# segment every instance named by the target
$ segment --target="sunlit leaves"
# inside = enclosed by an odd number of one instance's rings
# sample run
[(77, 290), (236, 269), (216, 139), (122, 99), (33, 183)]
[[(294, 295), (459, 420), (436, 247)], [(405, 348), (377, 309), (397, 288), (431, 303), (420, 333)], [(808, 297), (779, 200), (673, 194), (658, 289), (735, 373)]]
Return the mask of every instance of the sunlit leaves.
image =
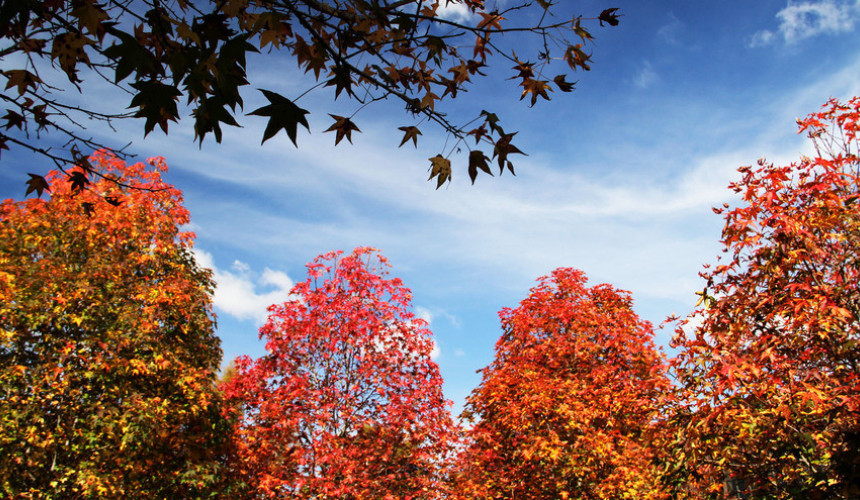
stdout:
[(270, 104), (259, 108), (248, 114), (270, 117), (263, 135), (262, 143), (273, 137), (282, 129), (286, 132), (293, 144), (297, 146), (296, 135), (297, 137), (297, 128), (299, 124), (303, 125), (306, 129), (310, 130), (306, 117), (309, 112), (299, 107), (288, 99), (274, 92), (263, 89), (259, 89), (264, 95), (269, 100)]
[[(50, 190), (50, 198), (0, 203), (0, 415), (0, 497), (14, 498), (200, 498), (229, 491), (222, 481), (223, 447), (229, 427), (220, 414), (219, 397), (213, 386), (220, 355), (211, 308), (212, 276), (194, 263), (189, 249), (194, 236), (178, 229), (190, 221), (179, 192), (161, 182), (160, 173), (167, 168), (161, 160), (128, 165), (104, 153), (69, 167), (68, 176), (53, 171), (45, 178), (32, 174), (28, 186), (39, 195)], [(104, 177), (141, 189), (124, 188)]]
[(451, 175), (451, 161), (440, 155), (437, 155), (428, 159), (431, 163), (429, 180), (437, 178), (437, 189), (443, 185), (446, 181), (450, 181)]
[(550, 498), (669, 498), (669, 491), (661, 482), (659, 451), (652, 447), (652, 429), (660, 408), (660, 399), (671, 385), (663, 370), (663, 356), (654, 348), (652, 327), (633, 313), (629, 296), (605, 284), (587, 288), (584, 273), (564, 267), (543, 278), (517, 308), (500, 311), (503, 333), (496, 346), (496, 359), (484, 370), (481, 384), (468, 399), (464, 415), (468, 420), (468, 445), (459, 458), (456, 485), (463, 498), (545, 499)]
[(737, 207), (715, 209), (725, 217), (723, 237), (726, 259), (703, 274), (708, 284), (701, 293), (700, 309), (678, 329), (674, 341), (680, 352), (673, 365), (687, 400), (676, 416), (682, 425), (675, 456), (683, 454), (681, 476), (695, 470), (698, 491), (717, 489), (729, 476), (733, 493), (755, 498), (856, 498), (860, 491), (857, 475), (858, 429), (860, 425), (860, 393), (857, 389), (860, 333), (860, 287), (860, 213), (855, 202), (860, 192), (856, 153), (860, 98), (845, 104), (831, 100), (822, 111), (799, 121), (800, 129), (814, 141), (817, 155), (787, 166), (776, 166), (762, 159), (756, 166), (739, 168), (742, 178), (730, 187), (743, 198)]

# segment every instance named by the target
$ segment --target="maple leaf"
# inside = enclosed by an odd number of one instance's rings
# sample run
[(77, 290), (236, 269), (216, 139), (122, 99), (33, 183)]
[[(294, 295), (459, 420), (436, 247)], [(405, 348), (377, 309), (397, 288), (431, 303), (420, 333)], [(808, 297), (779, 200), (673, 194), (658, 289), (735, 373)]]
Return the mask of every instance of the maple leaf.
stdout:
[(430, 171), (431, 171), (428, 181), (437, 176), (437, 191), (446, 181), (450, 181), (451, 177), (451, 162), (440, 154), (428, 159), (431, 163)]
[(574, 86), (576, 82), (571, 83), (566, 81), (566, 75), (562, 74), (554, 77), (553, 81), (558, 87), (562, 92), (571, 92), (574, 90)]
[(87, 217), (91, 217), (95, 212), (95, 205), (91, 202), (82, 202), (81, 205), (81, 209), (82, 207), (84, 213)]
[(70, 82), (76, 82), (80, 80), (77, 77), (76, 66), (79, 61), (89, 66), (90, 62), (84, 47), (95, 44), (93, 40), (79, 33), (71, 32), (67, 32), (54, 37), (52, 45), (51, 58), (58, 60), (61, 68), (68, 78)]
[(515, 175), (512, 163), (507, 158), (509, 154), (519, 154), (526, 155), (510, 142), (516, 134), (516, 132), (508, 134), (503, 134), (496, 142), (494, 147), (493, 158), (497, 158), (498, 164), (500, 168), (500, 175), (504, 170), (506, 165), (511, 173)]
[(538, 96), (542, 97), (546, 100), (550, 100), (546, 90), (553, 91), (549, 86), (547, 81), (530, 79), (525, 81), (524, 81), (522, 85), (524, 89), (522, 94), (520, 100), (524, 99), (529, 94), (531, 94), (530, 106), (534, 106), (537, 100)]
[(467, 132), (467, 135), (473, 135), (475, 138), (475, 144), (478, 144), (482, 138), (488, 135), (486, 127), (483, 125)]
[(478, 12), (478, 15), (483, 19), (477, 24), (477, 29), (490, 29), (501, 30), (502, 28), (500, 22), (505, 19), (496, 12), (484, 13), (486, 12)]
[(259, 108), (247, 114), (250, 115), (266, 116), (270, 117), (265, 130), (261, 144), (278, 133), (277, 132), (283, 128), (295, 146), (297, 146), (296, 138), (297, 134), (297, 128), (299, 124), (303, 125), (309, 131), (309, 126), (305, 115), (309, 113), (308, 111), (299, 107), (288, 99), (276, 93), (263, 89), (259, 89), (264, 95), (269, 100), (270, 104)]
[(473, 186), (477, 176), (478, 169), (479, 169), (492, 176), (493, 175), (488, 165), (489, 158), (480, 150), (473, 150), (470, 152), (469, 159), (468, 172)]
[(415, 126), (405, 126), (397, 128), (404, 132), (404, 136), (401, 142), (398, 147), (402, 147), (409, 139), (413, 140), (414, 146), (417, 148), (418, 135), (422, 135), (420, 130)]
[(6, 120), (6, 124), (5, 129), (8, 130), (13, 126), (21, 130), (25, 122), (25, 118), (13, 110), (7, 109), (7, 114), (1, 117)]
[(335, 100), (339, 97), (340, 93), (345, 90), (348, 96), (353, 96), (352, 85), (354, 84), (351, 70), (346, 65), (335, 65), (332, 69), (333, 76), (328, 80), (326, 82), (325, 86), (335, 86)]
[(157, 123), (166, 135), (168, 128), (168, 121), (177, 121), (178, 117), (177, 101), (181, 94), (176, 87), (153, 80), (132, 82), (131, 86), (139, 92), (133, 97), (129, 108), (138, 107), (139, 111), (134, 116), (146, 118), (144, 128), (146, 136), (151, 132)]
[(225, 123), (232, 126), (239, 126), (235, 119), (227, 109), (228, 104), (222, 98), (206, 98), (200, 100), (198, 105), (192, 114), (195, 119), (195, 138), (199, 140), (201, 145), (204, 138), (207, 133), (211, 132), (215, 135), (216, 142), (220, 143), (222, 136), (221, 123)]
[(600, 22), (600, 26), (603, 26), (603, 21), (607, 22), (611, 26), (616, 26), (620, 23), (618, 19), (619, 15), (615, 13), (620, 9), (616, 8), (608, 8), (601, 12), (598, 18)]
[(582, 50), (582, 44), (578, 44), (574, 45), (569, 45), (564, 54), (564, 59), (568, 64), (571, 69), (575, 70), (579, 67), (586, 71), (590, 71), (590, 66), (587, 64), (591, 56)]
[(421, 108), (429, 108), (434, 111), (435, 108), (435, 100), (438, 100), (439, 98), (436, 94), (428, 91), (422, 99), (421, 102)]
[(152, 53), (133, 36), (118, 30), (113, 36), (118, 37), (120, 43), (115, 43), (103, 51), (103, 55), (116, 62), (114, 83), (118, 83), (134, 73), (140, 80), (143, 76), (154, 77), (159, 73), (159, 63)]
[(3, 72), (3, 75), (7, 77), (8, 79), (5, 89), (9, 89), (13, 87), (17, 87), (18, 94), (22, 95), (26, 92), (28, 87), (36, 88), (41, 81), (38, 76), (26, 70), (8, 70)]
[(523, 78), (523, 80), (530, 80), (534, 75), (534, 65), (529, 62), (520, 62), (518, 61), (517, 65), (512, 68), (517, 71), (516, 77)]
[(30, 179), (26, 183), (28, 187), (26, 191), (25, 196), (29, 195), (32, 192), (36, 192), (37, 196), (39, 199), (44, 191), (50, 191), (50, 188), (46, 180), (43, 176), (29, 173)]
[(351, 135), (352, 131), (360, 132), (359, 128), (352, 122), (350, 118), (331, 114), (329, 114), (336, 122), (323, 132), (327, 132), (336, 131), (336, 137), (335, 146), (345, 137), (352, 144)]
[(85, 173), (81, 171), (77, 170), (70, 174), (68, 180), (70, 184), (72, 194), (74, 195), (80, 192), (86, 188), (90, 181)]
[(479, 115), (485, 117), (485, 123), (489, 126), (491, 131), (498, 133), (500, 135), (504, 135), (504, 130), (498, 124), (499, 120), (498, 116), (494, 113), (489, 112), (483, 109)]

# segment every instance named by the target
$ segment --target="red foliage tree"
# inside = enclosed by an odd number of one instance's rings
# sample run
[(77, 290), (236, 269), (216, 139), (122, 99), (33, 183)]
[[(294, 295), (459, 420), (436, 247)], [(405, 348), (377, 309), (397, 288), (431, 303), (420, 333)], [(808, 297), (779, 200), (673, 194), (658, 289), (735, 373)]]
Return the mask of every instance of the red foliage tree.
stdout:
[(259, 334), (267, 339), (267, 355), (253, 361), (245, 357), (237, 359), (237, 372), (223, 389), (243, 416), (236, 430), (236, 470), (262, 497), (321, 498), (433, 498), (441, 495), (445, 461), (456, 433), (442, 393), (442, 381), (437, 365), (429, 358), (434, 344), (425, 322), (410, 313), (411, 294), (397, 278), (387, 278), (387, 261), (372, 248), (360, 248), (345, 257), (339, 252), (324, 254), (308, 265), (309, 278), (292, 289), (294, 299), (270, 308), (271, 316)]
[(687, 407), (677, 416), (684, 429), (679, 443), (677, 459), (685, 464), (684, 473), (698, 479), (701, 494), (743, 493), (749, 498), (857, 498), (860, 494), (860, 295), (860, 162), (857, 157), (860, 99), (854, 98), (846, 105), (832, 99), (821, 111), (799, 122), (801, 132), (807, 132), (815, 144), (817, 155), (781, 168), (760, 160), (757, 168), (741, 167), (742, 179), (731, 187), (743, 196), (743, 206), (727, 211), (722, 240), (730, 260), (703, 274), (709, 284), (702, 294), (704, 307), (696, 313), (704, 320), (688, 334), (679, 328), (675, 341), (682, 351), (673, 364), (687, 396)]
[(654, 346), (652, 326), (633, 313), (630, 295), (604, 284), (588, 288), (583, 272), (563, 267), (544, 277), (517, 309), (503, 309), (500, 314), (504, 333), (496, 345), (496, 360), (483, 371), (483, 381), (469, 398), (464, 415), (473, 421), (467, 449), (460, 457), (458, 488), (463, 497), (481, 499), (668, 498), (656, 464), (657, 452), (649, 447), (649, 432), (663, 394), (669, 393), (670, 383), (664, 372), (664, 358)]

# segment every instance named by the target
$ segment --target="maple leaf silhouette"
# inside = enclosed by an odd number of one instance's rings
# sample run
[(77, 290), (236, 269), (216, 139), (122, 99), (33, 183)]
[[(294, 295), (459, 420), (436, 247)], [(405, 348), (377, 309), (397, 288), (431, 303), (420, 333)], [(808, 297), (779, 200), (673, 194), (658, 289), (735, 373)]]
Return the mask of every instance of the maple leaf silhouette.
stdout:
[(261, 107), (247, 114), (270, 117), (261, 144), (273, 136), (283, 128), (291, 140), (296, 147), (297, 126), (300, 124), (310, 131), (308, 123), (305, 115), (309, 113), (308, 111), (299, 107), (288, 99), (276, 93), (263, 89), (259, 89), (265, 96), (270, 101), (269, 105)]

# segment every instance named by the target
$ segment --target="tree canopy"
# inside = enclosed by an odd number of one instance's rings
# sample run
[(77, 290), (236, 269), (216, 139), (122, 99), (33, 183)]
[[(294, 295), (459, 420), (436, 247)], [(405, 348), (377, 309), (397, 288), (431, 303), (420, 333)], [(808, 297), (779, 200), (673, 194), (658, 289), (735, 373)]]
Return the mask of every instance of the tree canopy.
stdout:
[(235, 374), (222, 386), (231, 404), (240, 414), (234, 436), (236, 444), (232, 470), (253, 490), (256, 498), (444, 498), (444, 474), (456, 434), (442, 389), (442, 381), (437, 364), (430, 358), (434, 343), (425, 322), (411, 313), (411, 294), (397, 278), (387, 278), (387, 261), (371, 248), (358, 248), (350, 255), (334, 252), (319, 256), (308, 268), (308, 279), (293, 288), (291, 300), (271, 307), (268, 321), (260, 331), (269, 353), (257, 360), (239, 357)]
[(677, 414), (680, 436), (675, 449), (677, 458), (687, 465), (682, 471), (701, 492), (721, 499), (724, 490), (750, 498), (857, 498), (860, 493), (860, 311), (860, 165), (858, 158), (860, 97), (844, 104), (832, 99), (821, 111), (799, 121), (800, 129), (812, 139), (817, 154), (787, 166), (776, 166), (762, 159), (756, 167), (741, 168), (743, 178), (731, 186), (744, 198), (740, 207), (717, 209), (726, 219), (722, 237), (728, 259), (704, 273), (708, 285), (701, 293), (702, 308), (690, 319), (702, 320), (700, 325), (689, 321), (679, 329), (674, 342), (681, 349), (673, 367), (686, 397), (686, 406)]
[(48, 175), (51, 199), (7, 200), (0, 204), (0, 492), (6, 498), (208, 498), (219, 480), (229, 424), (221, 415), (220, 396), (213, 385), (221, 355), (220, 342), (214, 332), (211, 272), (196, 266), (190, 251), (194, 235), (178, 229), (190, 220), (178, 191), (160, 180), (166, 166), (161, 158), (129, 166), (109, 154), (93, 156), (89, 164), (107, 179), (93, 183), (85, 190), (70, 183), (57, 171)]
[[(445, 100), (456, 99), (490, 63), (512, 64), (512, 76), (531, 106), (541, 99), (549, 100), (551, 91), (572, 92), (566, 73), (590, 68), (589, 42), (594, 24), (617, 26), (619, 15), (614, 7), (586, 19), (580, 16), (556, 17), (562, 4), (552, 0), (522, 0), (505, 4), (503, 9), (489, 9), (482, 0), (284, 0), (221, 0), (209, 2), (145, 0), (134, 2), (114, 0), (21, 0), (0, 3), (0, 52), (6, 84), (0, 96), (7, 109), (0, 121), (0, 151), (16, 146), (52, 159), (61, 170), (68, 164), (86, 165), (82, 152), (108, 147), (85, 133), (84, 124), (89, 121), (113, 122), (127, 118), (142, 118), (146, 135), (157, 128), (166, 133), (188, 108), (197, 142), (211, 135), (220, 143), (226, 126), (238, 126), (244, 102), (241, 89), (250, 83), (249, 54), (264, 51), (267, 57), (291, 57), (302, 72), (311, 74), (316, 83), (297, 95), (282, 96), (277, 89), (260, 89), (268, 104), (246, 113), (266, 120), (263, 143), (282, 131), (297, 145), (299, 126), (310, 128), (300, 99), (310, 91), (329, 90), (336, 100), (341, 94), (354, 101), (357, 109), (347, 117), (331, 114), (332, 124), (325, 132), (335, 132), (335, 144), (359, 131), (357, 115), (367, 106), (387, 98), (401, 101), (406, 112), (401, 145), (411, 141), (415, 146), (426, 124), (440, 127), (453, 139), (430, 160), (430, 177), (440, 186), (451, 179), (451, 155), (458, 149), (468, 150), (467, 170), (473, 183), (479, 171), (492, 175), (490, 162), (495, 160), (500, 172), (515, 170), (510, 155), (522, 153), (513, 143), (515, 132), (503, 129), (497, 114), (486, 110), (475, 117), (456, 117), (443, 110)], [(108, 85), (117, 87), (130, 95), (129, 109), (102, 109), (93, 98), (75, 99), (68, 91), (86, 92)], [(535, 54), (522, 53), (527, 43), (515, 43), (521, 54), (499, 42), (504, 35), (533, 38)], [(469, 14), (461, 18), (450, 14), (453, 7)]]
[(483, 380), (468, 399), (464, 416), (470, 421), (467, 448), (459, 459), (457, 489), (462, 498), (492, 499), (655, 499), (670, 498), (662, 483), (648, 429), (658, 414), (661, 398), (671, 392), (663, 355), (654, 347), (652, 326), (635, 315), (629, 295), (608, 285), (587, 286), (584, 272), (562, 267), (543, 279), (517, 308), (500, 311), (503, 333), (496, 346), (496, 358), (483, 372)]

